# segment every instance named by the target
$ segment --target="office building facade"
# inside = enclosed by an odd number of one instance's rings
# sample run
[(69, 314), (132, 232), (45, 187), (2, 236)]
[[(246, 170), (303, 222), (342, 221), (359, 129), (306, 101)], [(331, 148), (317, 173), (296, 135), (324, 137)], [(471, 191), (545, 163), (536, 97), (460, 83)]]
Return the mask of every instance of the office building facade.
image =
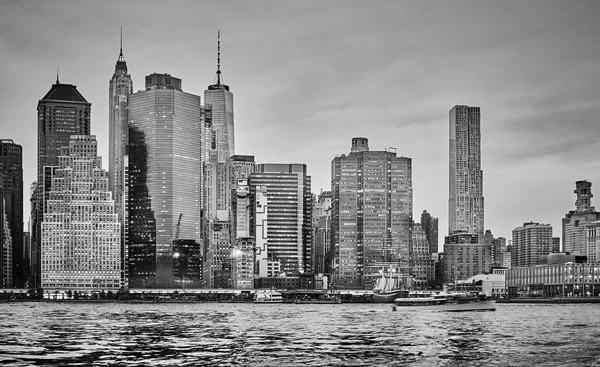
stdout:
[(22, 287), (26, 284), (29, 269), (28, 262), (24, 261), (27, 257), (23, 245), (23, 184), (22, 147), (10, 139), (0, 139), (0, 186), (3, 192), (0, 198), (4, 202), (0, 204), (3, 211), (0, 215), (4, 215), (6, 222), (5, 230), (8, 230), (12, 244), (11, 257), (3, 259), (3, 263), (10, 260), (11, 264), (10, 272), (12, 279), (9, 286)]
[[(279, 261), (281, 271), (287, 275), (312, 273), (311, 259), (312, 255), (312, 207), (311, 178), (307, 173), (306, 164), (257, 164), (254, 171), (249, 178), (250, 192), (256, 204), (255, 218), (259, 215), (258, 210), (263, 211), (258, 206), (260, 202), (257, 196), (265, 195), (268, 209), (266, 213), (266, 232), (265, 234), (264, 222), (260, 223), (255, 219), (257, 225), (263, 225), (260, 233), (256, 232), (256, 245), (259, 249), (266, 244), (266, 259), (272, 261)], [(265, 256), (264, 251), (257, 253), (257, 259)]]
[(329, 270), (328, 262), (331, 261), (329, 254), (330, 254), (331, 242), (330, 236), (331, 230), (331, 215), (332, 195), (331, 191), (325, 191), (320, 193), (314, 202), (313, 213), (313, 240), (314, 246), (312, 262), (315, 275), (316, 274), (322, 274)]
[(463, 280), (475, 275), (489, 272), (492, 264), (492, 246), (488, 244), (480, 243), (480, 236), (476, 234), (456, 233), (445, 237), (443, 262), (444, 278), (444, 283), (454, 283), (457, 281)]
[(56, 167), (59, 163), (58, 158), (63, 147), (69, 146), (71, 135), (89, 135), (91, 130), (91, 105), (77, 89), (75, 85), (59, 83), (58, 75), (56, 82), (37, 105), (38, 119), (37, 160), (37, 180), (31, 200), (31, 267), (28, 285), (32, 287), (40, 286), (41, 278), (41, 225), (45, 208), (45, 203), (48, 198), (50, 187), (52, 167)]
[(9, 217), (7, 213), (6, 202), (4, 198), (4, 190), (2, 184), (3, 177), (0, 175), (0, 287), (5, 288), (11, 288), (13, 285), (13, 242), (10, 225), (8, 221)]
[(425, 231), (426, 236), (429, 246), (429, 252), (430, 254), (439, 252), (438, 245), (438, 240), (439, 235), (438, 228), (438, 218), (432, 216), (425, 209), (421, 215), (421, 226), (423, 231)]
[(358, 288), (372, 288), (374, 280), (379, 277), (381, 269), (393, 268), (401, 274), (411, 274), (410, 263), (410, 226), (412, 219), (412, 159), (405, 157), (397, 157), (395, 151), (369, 151), (367, 138), (353, 138), (351, 151), (348, 155), (342, 154), (332, 160), (332, 190), (331, 243), (334, 253), (334, 269), (333, 282), (341, 287)]
[(89, 291), (107, 289), (118, 290), (121, 285), (121, 271), (120, 224), (114, 206), (111, 193), (108, 189), (108, 173), (102, 169), (101, 158), (97, 154), (97, 143), (94, 135), (72, 135), (68, 148), (63, 148), (63, 154), (58, 157), (59, 162), (53, 174), (41, 229), (42, 289), (79, 289)]
[[(173, 265), (173, 243), (179, 240), (194, 240), (199, 250), (201, 245), (201, 127), (202, 123), (201, 101), (199, 96), (184, 92), (181, 88), (181, 80), (168, 74), (153, 74), (146, 77), (146, 90), (129, 95), (129, 199), (129, 285), (133, 288), (161, 287), (176, 287)], [(196, 274), (198, 269), (191, 269), (188, 274)]]

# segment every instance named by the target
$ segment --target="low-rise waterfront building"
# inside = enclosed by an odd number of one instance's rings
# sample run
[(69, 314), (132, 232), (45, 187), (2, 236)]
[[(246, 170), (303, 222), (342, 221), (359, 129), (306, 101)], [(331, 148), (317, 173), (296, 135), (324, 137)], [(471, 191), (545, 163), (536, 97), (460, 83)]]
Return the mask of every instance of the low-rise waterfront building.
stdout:
[(517, 297), (596, 297), (600, 296), (600, 264), (571, 262), (550, 263), (528, 267), (518, 267), (507, 270), (506, 275), (506, 285), (508, 297), (512, 298)]

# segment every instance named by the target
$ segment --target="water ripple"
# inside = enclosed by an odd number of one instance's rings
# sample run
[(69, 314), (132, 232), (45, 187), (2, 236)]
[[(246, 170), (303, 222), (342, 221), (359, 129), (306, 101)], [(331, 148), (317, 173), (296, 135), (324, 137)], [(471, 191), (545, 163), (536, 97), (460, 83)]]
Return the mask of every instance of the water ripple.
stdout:
[(26, 303), (22, 304), (4, 304), (0, 312), (0, 364), (18, 366), (42, 365), (95, 366), (274, 366), (492, 366), (524, 366), (537, 365), (560, 366), (600, 365), (600, 352), (593, 348), (600, 334), (600, 327), (591, 321), (600, 318), (600, 310), (592, 305), (499, 305), (497, 312), (473, 313), (392, 312), (389, 305), (365, 304), (317, 305), (189, 304), (135, 304)]

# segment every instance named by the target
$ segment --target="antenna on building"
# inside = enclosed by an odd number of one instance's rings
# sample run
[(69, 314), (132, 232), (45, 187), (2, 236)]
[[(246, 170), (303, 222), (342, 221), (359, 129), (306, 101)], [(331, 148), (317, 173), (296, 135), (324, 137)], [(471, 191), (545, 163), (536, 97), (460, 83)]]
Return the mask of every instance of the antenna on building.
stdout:
[(56, 83), (58, 86), (59, 82), (59, 69), (57, 65), (57, 74)]
[(217, 73), (217, 85), (221, 85), (221, 80), (220, 61), (220, 30), (218, 30), (218, 39), (217, 58), (217, 68), (218, 66)]
[(123, 55), (123, 50), (122, 43), (123, 45), (122, 39), (123, 41), (122, 32), (122, 26), (120, 29), (120, 52), (118, 60), (118, 62), (125, 62)]

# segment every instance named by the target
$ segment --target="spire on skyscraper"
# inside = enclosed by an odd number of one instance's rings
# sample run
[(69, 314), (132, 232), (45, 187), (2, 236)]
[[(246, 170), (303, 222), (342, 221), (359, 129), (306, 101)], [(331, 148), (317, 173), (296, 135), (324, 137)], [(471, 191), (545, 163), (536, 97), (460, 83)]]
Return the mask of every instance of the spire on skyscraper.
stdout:
[(210, 85), (208, 89), (210, 90), (217, 89), (222, 89), (229, 90), (228, 86), (224, 84), (222, 84), (222, 79), (220, 67), (220, 30), (218, 31), (217, 48), (217, 65), (216, 80), (216, 84)]
[(59, 84), (59, 69), (57, 65), (57, 73), (56, 84)]
[(119, 59), (120, 61), (124, 61), (123, 57), (122, 42), (122, 28), (121, 26), (120, 33), (120, 54)]
[(217, 85), (219, 85), (221, 84), (221, 80), (220, 61), (220, 30), (218, 30), (218, 36), (217, 59)]
[(123, 49), (122, 45), (123, 41), (122, 32), (122, 28), (121, 26), (120, 39), (120, 52), (118, 60), (115, 67), (115, 72), (121, 70), (127, 73), (127, 68), (125, 60), (123, 54)]

